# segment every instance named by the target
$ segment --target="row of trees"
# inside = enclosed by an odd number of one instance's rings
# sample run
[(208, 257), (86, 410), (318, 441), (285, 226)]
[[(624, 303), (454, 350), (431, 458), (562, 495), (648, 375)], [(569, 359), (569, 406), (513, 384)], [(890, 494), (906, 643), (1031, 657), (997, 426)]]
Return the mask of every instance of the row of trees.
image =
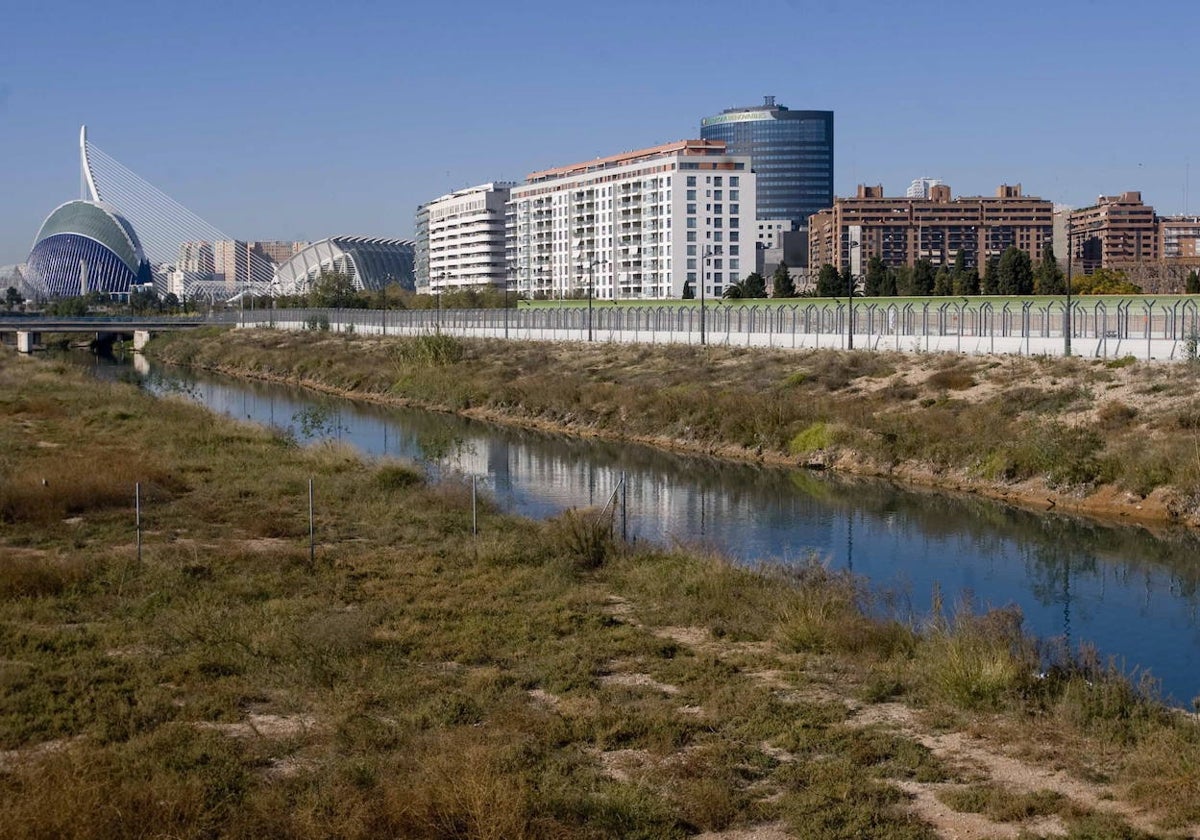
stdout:
[[(987, 261), (982, 276), (976, 268), (967, 264), (965, 252), (959, 249), (953, 266), (934, 267), (928, 259), (918, 260), (914, 266), (887, 266), (878, 255), (872, 256), (868, 262), (861, 289), (854, 292), (868, 297), (889, 296), (1056, 295), (1066, 293), (1066, 278), (1055, 257), (1052, 247), (1048, 246), (1039, 262), (1035, 265), (1027, 252), (1015, 247), (1008, 248), (998, 257)], [(845, 296), (853, 281), (847, 266), (840, 273), (833, 265), (825, 264), (818, 274), (815, 291), (818, 297)], [(1134, 287), (1124, 291), (1135, 294)]]

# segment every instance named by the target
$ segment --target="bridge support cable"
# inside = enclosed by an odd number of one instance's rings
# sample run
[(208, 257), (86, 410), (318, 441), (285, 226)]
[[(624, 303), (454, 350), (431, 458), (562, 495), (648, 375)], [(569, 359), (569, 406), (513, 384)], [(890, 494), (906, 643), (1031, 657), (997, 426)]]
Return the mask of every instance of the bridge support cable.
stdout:
[[(89, 141), (84, 130), (81, 134), (81, 167), (84, 180), (93, 196), (117, 207), (135, 228), (147, 257), (154, 264), (175, 266), (178, 262), (182, 245), (186, 243), (215, 243), (235, 241), (232, 237), (159, 189)], [(257, 294), (269, 293), (274, 280), (275, 264), (256, 252), (245, 248), (244, 255), (235, 255), (235, 266), (244, 260), (245, 280), (238, 289), (230, 279), (229, 293), (236, 295), (246, 291)]]

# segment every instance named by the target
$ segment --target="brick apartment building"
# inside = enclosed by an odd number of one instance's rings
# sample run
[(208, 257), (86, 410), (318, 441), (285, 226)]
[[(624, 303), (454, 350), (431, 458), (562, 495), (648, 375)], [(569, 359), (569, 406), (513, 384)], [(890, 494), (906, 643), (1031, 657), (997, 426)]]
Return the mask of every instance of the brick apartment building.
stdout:
[[(869, 258), (878, 254), (888, 266), (914, 265), (922, 258), (936, 266), (952, 264), (959, 250), (964, 251), (968, 265), (979, 267), (1011, 246), (1024, 250), (1035, 260), (1040, 258), (1045, 247), (1053, 242), (1053, 203), (1036, 197), (1024, 196), (1020, 185), (1001, 185), (994, 196), (953, 197), (947, 184), (931, 185), (928, 197), (884, 197), (882, 186), (859, 186), (855, 198), (836, 198), (833, 207), (809, 217), (809, 265), (814, 271), (822, 265), (849, 266), (854, 273), (861, 275)], [(851, 247), (856, 241), (862, 248)]]
[(1143, 204), (1140, 191), (1128, 191), (1116, 196), (1100, 196), (1095, 205), (1071, 211), (1069, 218), (1068, 234), (1074, 271), (1090, 274), (1099, 268), (1127, 268), (1136, 264), (1152, 265), (1160, 259), (1160, 236), (1154, 207)]

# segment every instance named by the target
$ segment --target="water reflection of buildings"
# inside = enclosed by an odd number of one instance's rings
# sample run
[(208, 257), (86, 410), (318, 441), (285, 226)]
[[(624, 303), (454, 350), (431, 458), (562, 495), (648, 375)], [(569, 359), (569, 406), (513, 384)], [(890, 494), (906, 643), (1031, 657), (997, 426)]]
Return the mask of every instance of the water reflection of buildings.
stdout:
[(206, 380), (169, 386), (231, 415), (296, 428), (300, 417), (309, 419), (314, 433), (350, 442), (369, 454), (420, 460), (436, 455), (446, 469), (481, 476), (502, 509), (530, 516), (547, 516), (569, 506), (603, 506), (626, 474), (630, 533), (638, 538), (700, 543), (744, 560), (798, 560), (813, 552), (837, 568), (849, 567), (883, 587), (899, 591), (915, 614), (924, 614), (935, 583), (952, 602), (961, 592), (972, 592), (975, 607), (1019, 605), (1034, 633), (1090, 642), (1168, 676), (1167, 687), (1185, 700), (1195, 693), (1200, 651), (1197, 618), (1200, 565), (1193, 562), (1200, 544), (1193, 535), (1161, 540), (1137, 528), (1110, 527), (1066, 517), (1026, 512), (976, 498), (902, 490), (885, 482), (834, 480), (798, 473), (684, 457), (615, 442), (587, 441), (480, 424), (446, 415), (358, 406), (279, 388)]

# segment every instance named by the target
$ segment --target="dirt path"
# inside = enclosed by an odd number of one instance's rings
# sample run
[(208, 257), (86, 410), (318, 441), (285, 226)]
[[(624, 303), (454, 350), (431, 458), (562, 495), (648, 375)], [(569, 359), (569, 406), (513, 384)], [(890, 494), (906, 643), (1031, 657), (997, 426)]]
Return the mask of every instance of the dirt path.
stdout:
[[(923, 722), (919, 711), (897, 702), (864, 703), (854, 698), (849, 681), (810, 672), (802, 659), (779, 653), (770, 643), (731, 644), (698, 627), (651, 627), (637, 625), (702, 655), (740, 662), (741, 672), (789, 702), (840, 703), (851, 713), (845, 725), (854, 728), (878, 727), (918, 742), (944, 763), (952, 775), (949, 781), (927, 782), (904, 780), (893, 783), (909, 797), (908, 808), (947, 840), (1067, 836), (1067, 824), (1057, 813), (1003, 821), (985, 815), (955, 810), (941, 797), (984, 785), (1013, 795), (1035, 794), (1061, 797), (1060, 813), (1107, 815), (1118, 819), (1132, 828), (1156, 837), (1200, 837), (1200, 824), (1164, 832), (1159, 826), (1158, 816), (1125, 801), (1115, 786), (1086, 781), (1060, 769), (1053, 769), (1013, 755), (999, 739), (972, 733), (935, 731)], [(778, 823), (755, 829), (706, 835), (711, 840), (789, 837)], [(628, 622), (636, 623), (634, 605), (614, 598), (607, 612)], [(757, 671), (744, 665), (757, 654), (775, 663), (795, 661), (795, 669), (767, 666)], [(763, 750), (774, 755), (772, 746), (764, 743)], [(798, 683), (816, 677), (811, 684)]]

